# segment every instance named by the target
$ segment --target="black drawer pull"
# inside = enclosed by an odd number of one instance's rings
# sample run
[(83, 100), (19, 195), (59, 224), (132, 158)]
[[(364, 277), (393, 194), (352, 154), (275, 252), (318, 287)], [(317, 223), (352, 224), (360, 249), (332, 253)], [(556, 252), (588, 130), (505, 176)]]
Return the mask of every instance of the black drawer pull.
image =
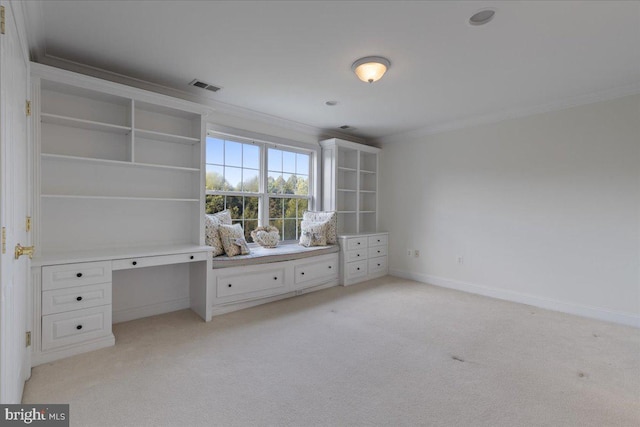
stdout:
[(193, 254), (192, 256), (191, 254), (190, 259), (193, 260), (194, 258)]
[(378, 263), (377, 266), (381, 266), (382, 265)]
[(357, 242), (357, 245), (360, 245), (361, 243), (362, 242)]
[(80, 330), (84, 327), (81, 325), (77, 325), (76, 328), (78, 330)]
[(79, 278), (81, 278), (83, 274), (82, 273), (78, 273), (75, 275)]
[(358, 257), (360, 257), (360, 254), (355, 255)]
[(83, 297), (81, 296), (79, 296), (75, 299), (78, 301), (82, 301)]
[(275, 280), (276, 280), (279, 278), (277, 277), (272, 278)]
[(330, 269), (332, 269), (332, 266), (330, 265), (327, 267)]
[(378, 243), (382, 241), (378, 239), (377, 241)]
[(301, 271), (301, 275), (304, 275), (306, 273), (302, 272)]
[(359, 271), (360, 269), (358, 266), (357, 270)]
[(231, 286), (232, 288), (232, 284), (228, 284), (229, 289)]
[(132, 264), (132, 265), (136, 266), (134, 265), (137, 265), (137, 261), (133, 261)]

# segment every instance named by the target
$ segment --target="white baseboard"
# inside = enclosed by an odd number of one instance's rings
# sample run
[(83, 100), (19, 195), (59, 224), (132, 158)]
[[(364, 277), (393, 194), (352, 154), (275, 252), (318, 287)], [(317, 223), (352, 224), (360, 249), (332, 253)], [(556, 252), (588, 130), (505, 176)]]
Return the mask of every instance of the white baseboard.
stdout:
[(218, 305), (214, 304), (212, 308), (212, 316), (216, 316), (264, 304), (295, 296), (295, 292), (288, 292), (283, 294), (279, 294), (274, 296), (260, 298), (253, 300), (238, 302), (227, 303)]
[(565, 302), (532, 295), (515, 292), (507, 290), (493, 288), (476, 284), (425, 274), (393, 269), (389, 271), (390, 275), (433, 285), (509, 301), (580, 316), (616, 323), (640, 328), (640, 315), (621, 312), (616, 312), (600, 308)]
[(114, 345), (115, 343), (115, 338), (113, 334), (109, 334), (108, 336), (99, 338), (75, 345), (70, 346), (60, 349), (41, 352), (34, 352), (32, 355), (31, 366), (33, 367), (56, 360), (91, 351)]
[(185, 309), (190, 307), (190, 302), (188, 297), (139, 307), (117, 311), (113, 311), (113, 319), (112, 323), (119, 323), (137, 319), (151, 316), (175, 311)]

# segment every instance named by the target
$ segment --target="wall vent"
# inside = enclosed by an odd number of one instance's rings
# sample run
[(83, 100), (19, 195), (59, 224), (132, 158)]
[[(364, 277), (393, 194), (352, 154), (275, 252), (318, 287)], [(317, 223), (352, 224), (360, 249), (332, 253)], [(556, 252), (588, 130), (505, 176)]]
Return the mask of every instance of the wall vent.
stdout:
[(217, 86), (209, 84), (197, 79), (192, 80), (189, 84), (190, 85), (204, 89), (214, 92), (216, 92), (220, 90), (222, 88)]

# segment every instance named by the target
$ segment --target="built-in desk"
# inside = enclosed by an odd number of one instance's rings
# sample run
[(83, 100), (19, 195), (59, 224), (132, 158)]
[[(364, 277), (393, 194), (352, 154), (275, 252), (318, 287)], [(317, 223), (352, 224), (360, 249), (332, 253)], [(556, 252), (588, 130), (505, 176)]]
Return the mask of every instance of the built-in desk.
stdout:
[(119, 313), (120, 321), (186, 308), (180, 304), (144, 304), (145, 292), (152, 291), (156, 279), (167, 272), (159, 270), (165, 266), (182, 264), (187, 275), (182, 275), (177, 279), (188, 284), (188, 306), (206, 321), (210, 321), (212, 315), (207, 292), (207, 272), (211, 267), (210, 246), (183, 245), (168, 247), (142, 247), (119, 250), (104, 250), (43, 254), (32, 260), (33, 317), (32, 338), (32, 365), (34, 366), (54, 360), (112, 345), (116, 342), (111, 328), (114, 319), (113, 302), (120, 285), (123, 292), (133, 282), (145, 282), (137, 291), (135, 301), (140, 301), (137, 307), (129, 308)]

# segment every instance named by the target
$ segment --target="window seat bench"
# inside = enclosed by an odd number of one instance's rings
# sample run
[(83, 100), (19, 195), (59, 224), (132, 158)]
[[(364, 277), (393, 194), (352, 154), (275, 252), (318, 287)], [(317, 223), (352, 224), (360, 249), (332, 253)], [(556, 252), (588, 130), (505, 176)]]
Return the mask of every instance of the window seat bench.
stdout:
[(212, 265), (214, 269), (252, 265), (270, 263), (282, 261), (287, 261), (339, 252), (339, 245), (305, 247), (295, 243), (289, 243), (281, 244), (274, 248), (265, 248), (254, 243), (249, 245), (250, 254), (231, 257), (224, 255), (213, 258)]
[(338, 285), (339, 281), (339, 245), (306, 248), (297, 244), (284, 243), (274, 248), (263, 248), (258, 245), (250, 245), (251, 254), (232, 257), (221, 256), (213, 258), (212, 267), (207, 274), (207, 282), (208, 294), (211, 295), (212, 314), (217, 315), (305, 293)]

